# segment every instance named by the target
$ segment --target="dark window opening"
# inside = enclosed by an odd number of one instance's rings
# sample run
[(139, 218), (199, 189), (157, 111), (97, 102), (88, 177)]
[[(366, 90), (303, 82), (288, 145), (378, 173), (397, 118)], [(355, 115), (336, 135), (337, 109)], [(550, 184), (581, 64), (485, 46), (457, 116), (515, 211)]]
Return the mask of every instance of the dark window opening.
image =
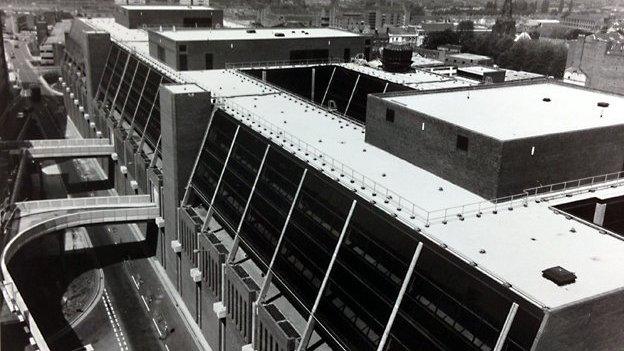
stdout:
[(351, 58), (351, 52), (350, 48), (346, 48), (345, 47), (343, 56), (344, 62), (350, 62)]
[(187, 48), (187, 45), (179, 45), (179, 51), (182, 52), (186, 52)]
[(161, 46), (157, 46), (157, 57), (159, 60), (164, 62), (165, 60), (165, 48)]
[(213, 54), (207, 53), (205, 55), (205, 69), (213, 69)]
[(395, 115), (395, 111), (391, 109), (386, 109), (386, 121), (389, 122), (394, 122)]
[(329, 50), (323, 49), (312, 49), (308, 50), (294, 50), (290, 51), (290, 61), (294, 63), (298, 62), (315, 61), (324, 61), (328, 60), (329, 56)]
[(183, 27), (212, 27), (212, 18), (208, 17), (204, 17), (206, 18), (184, 18), (183, 21)]
[(179, 70), (183, 71), (188, 69), (187, 55), (186, 54), (182, 54), (180, 55), (179, 56)]
[(460, 135), (458, 135), (457, 138), (456, 148), (463, 151), (467, 151), (468, 149), (469, 141), (468, 137)]

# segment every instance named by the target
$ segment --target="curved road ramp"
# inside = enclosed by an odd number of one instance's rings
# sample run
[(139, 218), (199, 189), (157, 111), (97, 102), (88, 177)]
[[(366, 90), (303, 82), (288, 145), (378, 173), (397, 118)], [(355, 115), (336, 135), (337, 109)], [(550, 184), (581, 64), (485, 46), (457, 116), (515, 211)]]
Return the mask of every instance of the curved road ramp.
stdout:
[(11, 311), (17, 316), (19, 320), (28, 326), (31, 344), (41, 350), (50, 350), (43, 336), (29, 310), (8, 268), (8, 264), (13, 256), (28, 242), (37, 238), (60, 230), (89, 225), (111, 223), (122, 223), (154, 220), (161, 214), (158, 205), (150, 200), (150, 195), (132, 195), (130, 196), (118, 196), (96, 197), (17, 202), (10, 220), (12, 225), (19, 219), (19, 226), (9, 234), (10, 240), (4, 245), (0, 259), (0, 264), (2, 279), (0, 286), (3, 296)]

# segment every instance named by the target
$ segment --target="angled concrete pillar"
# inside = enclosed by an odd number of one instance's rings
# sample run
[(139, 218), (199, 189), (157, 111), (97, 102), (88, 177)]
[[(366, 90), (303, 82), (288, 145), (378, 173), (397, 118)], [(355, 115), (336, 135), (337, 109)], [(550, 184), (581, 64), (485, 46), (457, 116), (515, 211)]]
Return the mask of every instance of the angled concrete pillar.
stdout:
[[(178, 227), (177, 209), (183, 196), (185, 187), (193, 167), (196, 156), (200, 148), (210, 115), (211, 109), (211, 94), (192, 84), (185, 85), (161, 85), (160, 92), (161, 146), (163, 179), (163, 213), (165, 220), (165, 241), (170, 242), (178, 239)], [(175, 264), (168, 264), (166, 269), (172, 281), (177, 281), (179, 273)], [(175, 263), (176, 255), (170, 248), (167, 252), (166, 261)]]

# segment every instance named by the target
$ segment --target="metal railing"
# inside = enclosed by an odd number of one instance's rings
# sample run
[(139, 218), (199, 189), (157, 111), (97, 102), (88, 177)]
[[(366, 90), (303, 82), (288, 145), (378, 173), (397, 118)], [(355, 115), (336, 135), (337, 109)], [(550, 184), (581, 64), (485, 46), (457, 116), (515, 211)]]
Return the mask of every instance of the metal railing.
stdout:
[(587, 191), (598, 188), (616, 186), (624, 184), (624, 171), (605, 174), (573, 180), (545, 185), (531, 188), (524, 190), (527, 194), (533, 197), (542, 196), (555, 193), (560, 193), (564, 195), (568, 195), (571, 193), (578, 193)]
[(445, 224), (449, 219), (454, 218), (462, 220), (468, 215), (474, 214), (479, 217), (486, 211), (491, 211), (496, 214), (501, 209), (513, 210), (514, 207), (519, 206), (528, 206), (529, 197), (527, 192), (517, 194), (466, 204), (436, 210), (428, 211), (426, 222), (427, 226), (434, 222), (440, 221)]
[(57, 139), (35, 140), (31, 140), (27, 142), (33, 146), (31, 147), (53, 147), (76, 146), (92, 146), (90, 145), (105, 146), (110, 145), (110, 141), (106, 139), (100, 138), (90, 138), (86, 139)]
[(344, 63), (344, 59), (334, 58), (328, 58), (324, 59), (303, 59), (299, 60), (295, 59), (291, 60), (283, 60), (261, 61), (237, 62), (225, 62), (225, 69), (241, 69), (268, 68), (301, 66), (320, 65), (328, 65), (335, 64)]
[(159, 209), (155, 206), (140, 208), (96, 210), (68, 214), (46, 220), (22, 231), (12, 238), (3, 250), (0, 262), (2, 277), (3, 278), (1, 288), (3, 296), (13, 313), (15, 313), (28, 324), (29, 330), (35, 342), (40, 350), (50, 350), (36, 322), (30, 313), (29, 309), (19, 291), (8, 269), (7, 264), (12, 257), (22, 246), (35, 237), (56, 231), (62, 229), (89, 224), (98, 223), (147, 220), (156, 218), (159, 214)]
[(310, 163), (314, 162), (321, 171), (331, 176), (340, 183), (352, 184), (354, 191), (366, 191), (370, 193), (369, 200), (374, 203), (389, 207), (390, 212), (399, 215), (405, 213), (411, 219), (419, 219), (423, 221), (427, 219), (429, 211), (404, 198), (397, 193), (382, 185), (351, 167), (337, 160), (296, 136), (285, 131), (281, 128), (259, 116), (229, 99), (216, 96), (216, 101), (221, 105), (223, 109), (231, 113), (243, 123), (257, 129), (269, 139), (273, 140), (292, 153), (302, 153)]
[(365, 128), (365, 124), (361, 122), (351, 118), (334, 112), (330, 110), (324, 106), (306, 98), (296, 94), (290, 92), (274, 84), (267, 81), (263, 81), (243, 71), (236, 71), (234, 74), (246, 77), (248, 79), (252, 79), (270, 87), (280, 93), (288, 96), (294, 99), (301, 100), (308, 104), (317, 108), (337, 118), (341, 119), (345, 121), (356, 125), (362, 128)]
[(624, 171), (616, 172), (550, 184), (526, 189), (521, 193), (501, 197), (493, 199), (436, 210), (428, 211), (427, 224), (437, 221), (444, 223), (452, 218), (462, 219), (466, 216), (472, 214), (479, 216), (486, 211), (491, 211), (495, 213), (502, 209), (512, 210), (516, 207), (521, 206), (527, 207), (530, 200), (538, 200), (547, 197), (548, 195), (565, 196), (587, 192), (594, 191), (601, 188), (614, 187), (624, 184)]
[(93, 197), (73, 198), (33, 201), (19, 202), (15, 204), (20, 216), (27, 214), (42, 213), (40, 212), (74, 209), (90, 209), (112, 207), (122, 207), (126, 208), (137, 207), (143, 207), (147, 204), (151, 203), (150, 195), (127, 195), (125, 196), (109, 196)]

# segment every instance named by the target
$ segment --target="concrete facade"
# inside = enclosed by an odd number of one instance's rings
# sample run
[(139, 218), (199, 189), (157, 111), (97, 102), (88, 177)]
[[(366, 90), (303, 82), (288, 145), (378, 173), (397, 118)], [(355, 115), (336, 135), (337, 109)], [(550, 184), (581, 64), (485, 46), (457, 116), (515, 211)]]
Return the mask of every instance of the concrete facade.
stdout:
[[(541, 331), (536, 339), (533, 350), (538, 351), (545, 350), (568, 350), (572, 351), (591, 350), (618, 350), (624, 343), (624, 334), (613, 329), (613, 325), (621, 325), (624, 321), (624, 294), (621, 289), (607, 294), (593, 298), (577, 304), (548, 312), (541, 327)], [(589, 339), (587, 335), (593, 336)]]
[[(542, 185), (620, 171), (624, 164), (624, 153), (620, 144), (624, 137), (624, 126), (617, 126), (507, 140), (501, 140), (463, 128), (459, 126), (382, 99), (380, 96), (371, 95), (368, 100), (367, 115), (366, 141), (443, 178), (486, 198), (494, 198), (522, 193), (526, 189)], [(468, 138), (468, 150), (458, 149), (458, 140), (461, 136)], [(386, 121), (386, 109), (394, 110), (394, 122)], [(391, 92), (383, 97), (393, 96)], [(393, 93), (398, 95), (411, 93)]]
[[(370, 39), (364, 36), (360, 37), (349, 36), (341, 37), (276, 39), (236, 40), (174, 41), (155, 31), (149, 31), (149, 37), (150, 55), (164, 62), (171, 67), (180, 70), (224, 69), (227, 63), (237, 63), (271, 61), (288, 61), (301, 59), (293, 56), (295, 51), (321, 51), (306, 58), (321, 60), (333, 59), (344, 60), (346, 55), (353, 57), (359, 53), (364, 53), (367, 46), (366, 41)], [(187, 68), (181, 67), (180, 56), (186, 56)], [(207, 55), (211, 55), (211, 60), (207, 59)], [(206, 63), (212, 60), (212, 65)], [(289, 28), (283, 31), (293, 30)]]
[(202, 27), (219, 28), (223, 26), (223, 11), (216, 9), (206, 7), (184, 8), (181, 6), (142, 6), (121, 6), (117, 7), (114, 16), (116, 22), (123, 25), (128, 28), (153, 27), (163, 26), (190, 27)]
[(607, 91), (615, 93), (624, 94), (624, 52), (620, 46), (619, 50), (616, 43), (596, 39), (593, 35), (588, 37), (580, 36), (577, 40), (571, 41), (568, 51), (566, 66), (566, 76), (571, 75), (579, 75), (585, 78), (584, 86), (592, 88)]
[[(199, 148), (209, 119), (211, 107), (209, 93), (196, 90), (188, 85), (188, 91), (184, 91), (184, 87), (179, 89), (172, 86), (162, 86), (160, 96), (162, 137), (163, 171), (163, 216), (168, 219), (165, 225), (166, 241), (179, 240), (177, 225), (178, 220), (177, 211), (195, 160), (196, 153)], [(170, 279), (178, 282), (177, 287), (180, 288), (179, 275), (188, 275), (178, 265), (170, 264), (167, 269)], [(180, 260), (179, 254), (175, 253), (171, 250), (167, 250), (167, 260), (172, 263)]]

